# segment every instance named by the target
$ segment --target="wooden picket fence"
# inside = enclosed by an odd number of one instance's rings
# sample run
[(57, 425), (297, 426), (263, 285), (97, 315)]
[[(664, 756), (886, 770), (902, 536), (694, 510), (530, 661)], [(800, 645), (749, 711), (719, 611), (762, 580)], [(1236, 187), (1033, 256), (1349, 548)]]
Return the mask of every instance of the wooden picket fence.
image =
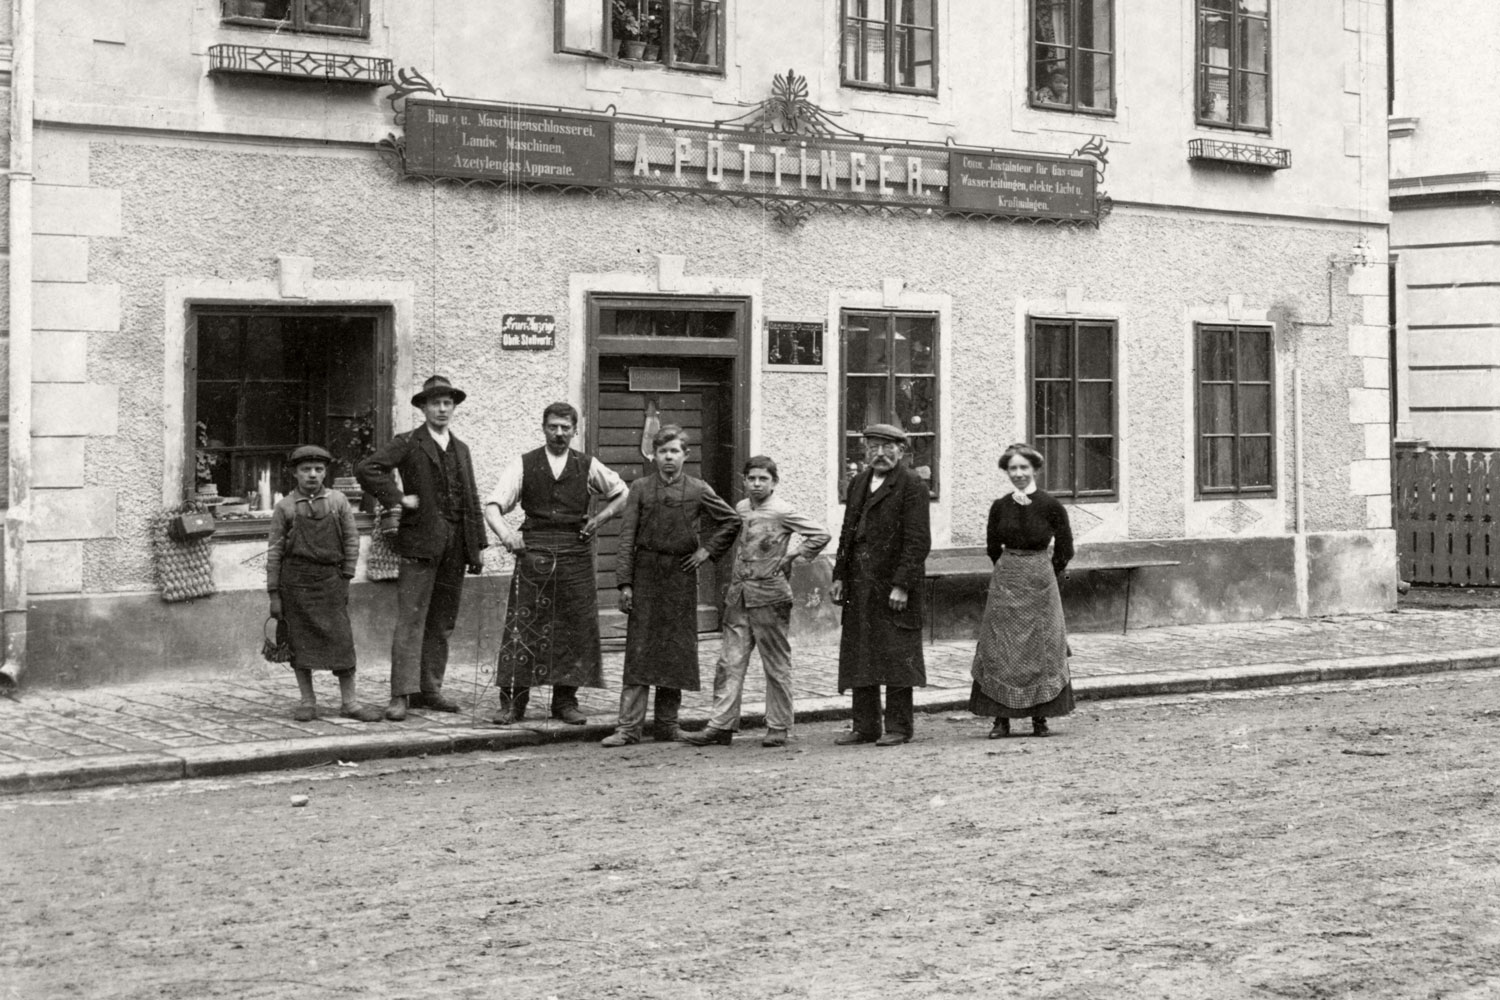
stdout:
[(1460, 586), (1500, 586), (1500, 452), (1438, 449), (1415, 451), (1397, 449), (1396, 457), (1394, 510), (1402, 578), (1412, 583)]

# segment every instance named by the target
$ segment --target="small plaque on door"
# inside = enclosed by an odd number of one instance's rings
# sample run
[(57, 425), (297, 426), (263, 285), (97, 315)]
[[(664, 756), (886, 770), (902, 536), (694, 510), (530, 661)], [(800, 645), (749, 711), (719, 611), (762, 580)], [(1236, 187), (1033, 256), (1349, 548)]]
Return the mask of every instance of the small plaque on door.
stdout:
[(628, 367), (629, 391), (640, 393), (676, 393), (680, 391), (681, 382), (679, 368)]

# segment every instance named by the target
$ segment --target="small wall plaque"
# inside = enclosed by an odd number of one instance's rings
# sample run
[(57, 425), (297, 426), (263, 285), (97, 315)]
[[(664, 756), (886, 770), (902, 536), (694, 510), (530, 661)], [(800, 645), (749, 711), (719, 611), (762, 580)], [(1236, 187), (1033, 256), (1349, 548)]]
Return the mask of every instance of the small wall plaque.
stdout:
[(534, 351), (553, 350), (556, 346), (556, 323), (554, 315), (540, 314), (503, 314), (500, 334), (502, 350), (523, 350)]
[(766, 324), (766, 368), (796, 371), (820, 371), (824, 369), (824, 340), (825, 324), (820, 321), (796, 321), (768, 320)]

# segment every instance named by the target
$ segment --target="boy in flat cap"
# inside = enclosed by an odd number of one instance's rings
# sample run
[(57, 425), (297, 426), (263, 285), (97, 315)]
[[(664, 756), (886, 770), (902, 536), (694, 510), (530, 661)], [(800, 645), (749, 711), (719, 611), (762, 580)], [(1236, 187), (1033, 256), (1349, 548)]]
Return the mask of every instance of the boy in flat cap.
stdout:
[(467, 396), (441, 375), (426, 379), (422, 391), (412, 396), (412, 405), (423, 411), (424, 425), (396, 437), (356, 466), (356, 475), (363, 488), (388, 507), (401, 506), (402, 516), (395, 547), (401, 558), (398, 580), (397, 615), (391, 655), (391, 698), (385, 717), (394, 721), (405, 720), (409, 707), (455, 713), (460, 706), (442, 694), (451, 634), (456, 625), (466, 570), (476, 576), (483, 570), (482, 550), (487, 544), (470, 452), (467, 445), (450, 432), (454, 410)]
[(267, 561), (267, 587), (270, 597), (270, 615), (286, 622), (300, 697), (293, 719), (304, 722), (317, 718), (316, 700), (311, 670), (331, 670), (340, 681), (341, 716), (367, 722), (380, 720), (381, 710), (358, 705), (355, 688), (355, 651), (347, 606), (349, 582), (354, 577), (360, 544), (351, 506), (342, 492), (326, 490), (324, 483), (331, 456), (325, 449), (308, 445), (295, 449), (288, 458), (297, 487), (277, 503), (272, 513)]
[[(868, 743), (889, 747), (910, 741), (914, 727), (913, 687), (926, 685), (923, 651), (921, 595), (930, 543), (929, 492), (923, 480), (904, 461), (908, 437), (899, 427), (882, 423), (867, 426), (863, 433), (868, 466), (850, 483), (830, 591), (831, 600), (843, 605), (838, 691), (853, 690), (853, 729), (834, 741), (842, 745)], [(883, 720), (880, 685), (886, 686)]]

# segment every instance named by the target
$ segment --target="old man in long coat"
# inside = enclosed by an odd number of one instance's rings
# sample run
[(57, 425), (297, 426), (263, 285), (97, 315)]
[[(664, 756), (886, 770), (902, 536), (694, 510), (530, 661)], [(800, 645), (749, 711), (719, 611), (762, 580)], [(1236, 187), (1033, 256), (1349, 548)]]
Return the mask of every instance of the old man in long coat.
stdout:
[[(929, 492), (925, 483), (904, 461), (908, 438), (899, 427), (879, 423), (864, 429), (868, 465), (850, 484), (829, 596), (843, 605), (838, 684), (840, 692), (853, 689), (853, 730), (835, 740), (841, 744), (872, 743), (888, 747), (910, 741), (914, 730), (913, 688), (927, 684), (922, 643), (922, 596), (926, 557), (930, 549)], [(882, 731), (881, 684), (886, 688)]]

